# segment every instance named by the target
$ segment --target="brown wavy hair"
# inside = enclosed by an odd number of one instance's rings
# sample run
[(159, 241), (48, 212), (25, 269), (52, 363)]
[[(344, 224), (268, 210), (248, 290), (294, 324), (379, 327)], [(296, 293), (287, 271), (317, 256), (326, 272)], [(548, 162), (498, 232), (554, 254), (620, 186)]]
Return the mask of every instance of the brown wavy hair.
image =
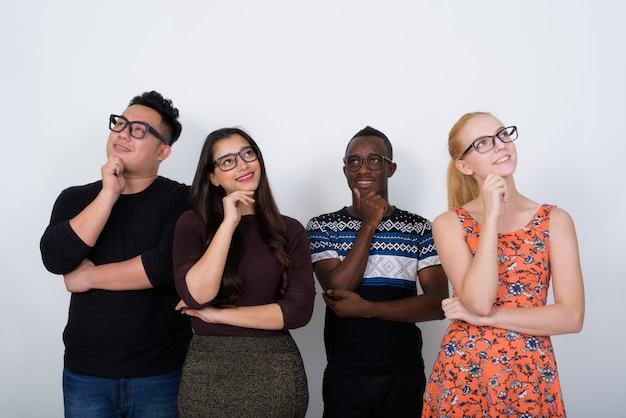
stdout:
[[(292, 266), (289, 253), (286, 224), (277, 207), (267, 179), (263, 156), (257, 144), (249, 134), (240, 128), (223, 128), (210, 133), (205, 140), (192, 185), (190, 191), (190, 207), (202, 216), (208, 237), (206, 247), (208, 246), (224, 218), (222, 199), (226, 196), (225, 190), (220, 186), (214, 186), (208, 177), (215, 169), (213, 162), (216, 157), (213, 153), (215, 144), (220, 141), (236, 135), (242, 136), (256, 152), (261, 169), (261, 175), (258, 188), (255, 193), (255, 210), (262, 239), (271, 249), (281, 265), (281, 285), (277, 291), (278, 295), (284, 295), (287, 285), (288, 273)], [(242, 260), (244, 245), (240, 224), (235, 230), (227, 258), (219, 291), (213, 302), (213, 306), (225, 306), (231, 304), (239, 296), (241, 289), (241, 280), (238, 267)]]

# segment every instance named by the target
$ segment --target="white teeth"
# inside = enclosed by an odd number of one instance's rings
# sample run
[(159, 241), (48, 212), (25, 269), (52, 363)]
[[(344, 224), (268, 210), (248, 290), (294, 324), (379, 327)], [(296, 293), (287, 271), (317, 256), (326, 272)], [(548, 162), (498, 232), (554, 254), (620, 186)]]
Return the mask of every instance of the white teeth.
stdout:
[(509, 156), (505, 156), (499, 159), (495, 162), (496, 164), (499, 163), (506, 161), (510, 158)]

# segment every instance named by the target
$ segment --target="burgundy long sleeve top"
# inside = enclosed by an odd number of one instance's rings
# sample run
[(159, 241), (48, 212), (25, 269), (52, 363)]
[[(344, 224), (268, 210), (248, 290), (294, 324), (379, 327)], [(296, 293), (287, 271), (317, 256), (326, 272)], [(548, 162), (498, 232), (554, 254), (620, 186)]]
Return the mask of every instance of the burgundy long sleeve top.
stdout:
[[(307, 234), (303, 226), (295, 219), (283, 215), (287, 227), (289, 254), (293, 266), (288, 275), (288, 285), (285, 294), (281, 296), (278, 291), (281, 280), (281, 266), (269, 246), (262, 241), (256, 215), (244, 215), (240, 222), (245, 248), (239, 270), (242, 280), (241, 292), (234, 302), (233, 306), (252, 306), (276, 303), (280, 306), (284, 319), (284, 326), (282, 330), (265, 330), (245, 328), (221, 324), (209, 324), (197, 318), (192, 318), (192, 326), (195, 334), (211, 336), (272, 336), (285, 335), (289, 330), (307, 325), (312, 315), (315, 295), (313, 271)], [(173, 251), (173, 259), (176, 288), (181, 298), (190, 308), (197, 309), (211, 305), (211, 302), (200, 304), (190, 295), (185, 279), (186, 274), (205, 252), (207, 237), (204, 224), (200, 214), (194, 211), (187, 211), (179, 219), (175, 231)]]

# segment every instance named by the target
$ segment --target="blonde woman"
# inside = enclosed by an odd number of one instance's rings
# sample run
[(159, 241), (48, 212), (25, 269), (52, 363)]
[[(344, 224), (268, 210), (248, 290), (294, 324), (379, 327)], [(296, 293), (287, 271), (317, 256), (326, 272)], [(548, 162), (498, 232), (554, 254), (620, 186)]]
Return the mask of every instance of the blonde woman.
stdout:
[[(513, 177), (518, 162), (515, 144), (518, 134), (516, 126), (507, 126), (491, 114), (478, 112), (464, 115), (451, 129), (449, 137), (450, 166), (448, 172), (448, 193), (450, 210), (437, 217), (433, 224), (434, 239), (445, 271), (454, 289), (454, 296), (441, 302), (446, 315), (451, 322), (443, 338), (425, 394), (423, 417), (505, 416), (530, 417), (564, 417), (565, 411), (555, 357), (550, 335), (580, 332), (584, 315), (584, 290), (575, 227), (568, 213), (552, 204), (540, 204), (518, 193)], [(549, 283), (553, 285), (554, 303), (547, 304)]]

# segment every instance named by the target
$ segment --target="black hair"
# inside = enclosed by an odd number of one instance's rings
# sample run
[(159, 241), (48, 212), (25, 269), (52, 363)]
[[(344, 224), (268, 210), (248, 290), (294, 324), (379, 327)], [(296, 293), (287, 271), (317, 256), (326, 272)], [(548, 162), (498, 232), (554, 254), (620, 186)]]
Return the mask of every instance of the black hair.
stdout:
[(182, 130), (182, 125), (178, 120), (179, 116), (179, 112), (177, 108), (174, 107), (172, 101), (169, 99), (165, 99), (161, 94), (156, 91), (150, 91), (134, 97), (130, 102), (128, 106), (136, 105), (140, 105), (148, 107), (158, 112), (162, 118), (163, 122), (168, 129), (170, 138), (169, 145), (171, 145), (178, 140)]
[(382, 132), (370, 126), (366, 126), (366, 127), (357, 132), (350, 140), (346, 148), (346, 153), (353, 139), (359, 137), (368, 136), (372, 136), (380, 138), (384, 141), (386, 147), (389, 154), (388, 157), (393, 160), (393, 150), (392, 145), (390, 141), (386, 135)]

